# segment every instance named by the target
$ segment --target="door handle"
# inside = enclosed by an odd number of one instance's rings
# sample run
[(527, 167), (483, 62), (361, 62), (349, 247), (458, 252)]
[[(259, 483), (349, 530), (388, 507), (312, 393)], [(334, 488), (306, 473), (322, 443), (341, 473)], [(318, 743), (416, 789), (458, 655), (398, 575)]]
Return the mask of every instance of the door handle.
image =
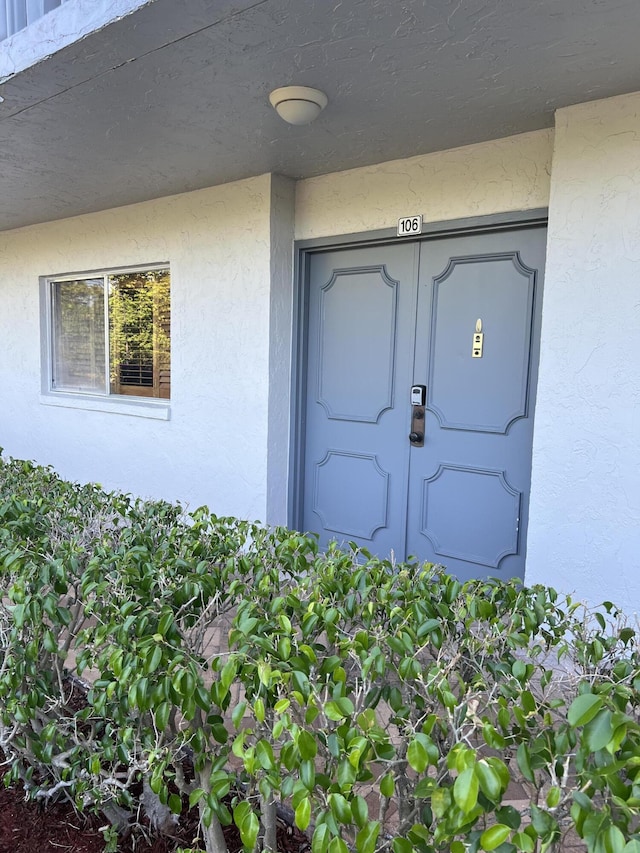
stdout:
[(420, 447), (424, 446), (425, 411), (425, 407), (421, 405), (412, 405), (412, 414), (411, 431), (409, 437), (410, 442), (413, 447)]

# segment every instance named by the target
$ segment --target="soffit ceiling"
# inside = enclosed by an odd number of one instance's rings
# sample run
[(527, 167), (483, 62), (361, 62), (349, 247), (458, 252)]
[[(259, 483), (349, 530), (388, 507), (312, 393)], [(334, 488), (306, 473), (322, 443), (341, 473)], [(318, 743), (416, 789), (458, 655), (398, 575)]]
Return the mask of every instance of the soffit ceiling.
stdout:
[[(0, 229), (85, 213), (270, 172), (301, 178), (454, 147), (551, 126), (555, 108), (640, 89), (638, 50), (640, 3), (633, 0), (321, 0), (156, 0), (3, 82), (0, 91)], [(329, 105), (314, 125), (294, 128), (283, 123), (267, 103), (271, 89), (288, 84), (312, 85), (328, 93)]]

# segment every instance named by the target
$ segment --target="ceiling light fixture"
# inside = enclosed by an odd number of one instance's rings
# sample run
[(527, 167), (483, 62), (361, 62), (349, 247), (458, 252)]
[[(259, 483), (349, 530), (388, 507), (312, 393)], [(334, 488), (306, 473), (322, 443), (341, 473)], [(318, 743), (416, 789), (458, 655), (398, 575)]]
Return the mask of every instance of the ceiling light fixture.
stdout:
[(328, 101), (327, 96), (319, 90), (302, 86), (289, 86), (276, 89), (270, 93), (269, 98), (271, 104), (282, 119), (291, 125), (305, 125), (311, 123), (327, 105)]

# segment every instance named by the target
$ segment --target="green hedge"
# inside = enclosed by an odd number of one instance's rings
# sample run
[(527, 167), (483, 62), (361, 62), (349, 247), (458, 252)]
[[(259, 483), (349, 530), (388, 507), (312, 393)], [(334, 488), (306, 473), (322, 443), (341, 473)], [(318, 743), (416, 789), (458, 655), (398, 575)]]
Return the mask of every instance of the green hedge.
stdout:
[(135, 823), (140, 803), (131, 791), (142, 790), (141, 801), (158, 831), (167, 831), (188, 800), (200, 809), (203, 846), (225, 853), (222, 825), (235, 821), (246, 850), (275, 849), (276, 809), (289, 807), (299, 828), (310, 834), (312, 853), (431, 853), (435, 851), (542, 851), (559, 847), (567, 831), (575, 831), (592, 853), (640, 853), (640, 671), (636, 632), (610, 602), (593, 612), (547, 588), (500, 582), (460, 582), (429, 565), (389, 563), (357, 549), (319, 553), (315, 538), (212, 514), (204, 507), (186, 515), (180, 506), (142, 500), (60, 480), (51, 469), (8, 459), (0, 460), (0, 745), (10, 763), (9, 780), (22, 780), (33, 797), (71, 796), (79, 808), (100, 810), (110, 820), (105, 849), (117, 850), (117, 833)]

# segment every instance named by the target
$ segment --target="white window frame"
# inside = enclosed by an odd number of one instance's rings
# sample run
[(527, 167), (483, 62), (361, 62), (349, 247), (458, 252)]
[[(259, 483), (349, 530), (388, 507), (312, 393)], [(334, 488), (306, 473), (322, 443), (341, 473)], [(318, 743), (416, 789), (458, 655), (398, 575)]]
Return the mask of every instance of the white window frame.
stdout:
[[(40, 403), (47, 406), (103, 412), (169, 421), (171, 410), (170, 400), (162, 398), (141, 397), (135, 396), (88, 392), (80, 390), (58, 389), (54, 388), (54, 334), (53, 283), (101, 277), (107, 280), (108, 276), (165, 269), (171, 270), (169, 261), (122, 267), (114, 267), (42, 276), (40, 280), (41, 334), (41, 386)], [(106, 388), (109, 389), (109, 355), (108, 300), (105, 298), (105, 314)]]

